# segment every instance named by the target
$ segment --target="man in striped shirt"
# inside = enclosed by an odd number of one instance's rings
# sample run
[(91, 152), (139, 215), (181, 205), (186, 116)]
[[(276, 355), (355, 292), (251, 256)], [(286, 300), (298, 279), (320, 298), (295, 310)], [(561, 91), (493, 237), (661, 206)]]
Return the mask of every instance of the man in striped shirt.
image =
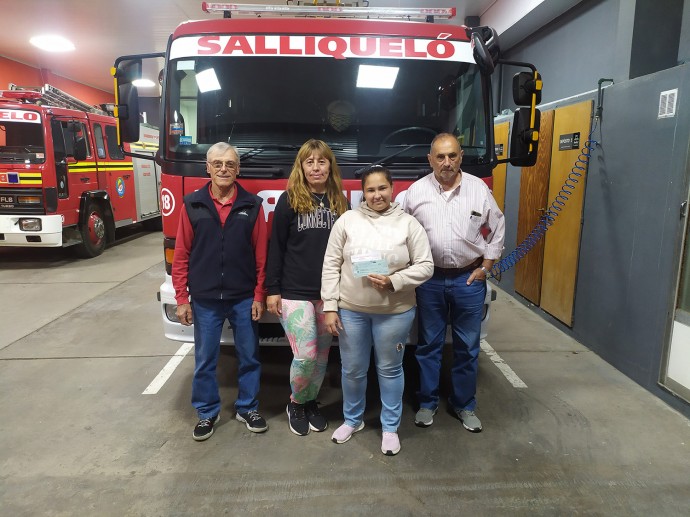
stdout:
[(505, 224), (503, 216), (486, 184), (479, 178), (462, 172), (460, 168), (463, 152), (455, 136), (443, 132), (434, 138), (428, 158), (433, 172), (413, 184), (406, 193), (405, 210), (418, 219), (427, 232), (435, 265), (433, 277), (416, 289), (418, 312), (418, 341), (416, 355), (420, 368), (419, 410), (415, 417), (415, 424), (421, 427), (429, 427), (438, 409), (440, 369), (447, 324), (451, 324), (453, 345), (452, 392), (448, 401), (465, 428), (472, 432), (480, 432), (483, 426), (475, 413), (476, 403), (475, 399), (482, 313), (486, 290), (487, 275), (495, 261), (499, 259), (503, 248)]

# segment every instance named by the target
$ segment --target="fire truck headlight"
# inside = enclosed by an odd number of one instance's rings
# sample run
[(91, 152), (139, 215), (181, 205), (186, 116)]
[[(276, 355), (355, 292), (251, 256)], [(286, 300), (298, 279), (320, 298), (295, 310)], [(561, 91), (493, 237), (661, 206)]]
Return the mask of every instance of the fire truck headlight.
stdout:
[(175, 305), (168, 304), (164, 304), (164, 308), (166, 316), (170, 321), (177, 323), (179, 322), (178, 318), (176, 314), (176, 310), (177, 306)]
[(37, 232), (42, 230), (42, 222), (40, 218), (20, 218), (18, 222), (19, 222), (19, 228), (23, 231), (33, 232)]

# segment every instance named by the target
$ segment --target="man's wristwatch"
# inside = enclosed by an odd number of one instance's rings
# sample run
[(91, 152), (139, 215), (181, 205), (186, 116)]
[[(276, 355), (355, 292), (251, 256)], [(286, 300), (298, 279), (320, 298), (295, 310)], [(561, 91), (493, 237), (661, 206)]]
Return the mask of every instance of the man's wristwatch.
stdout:
[(487, 276), (488, 278), (489, 271), (486, 267), (482, 266), (479, 268), (484, 272), (485, 276)]

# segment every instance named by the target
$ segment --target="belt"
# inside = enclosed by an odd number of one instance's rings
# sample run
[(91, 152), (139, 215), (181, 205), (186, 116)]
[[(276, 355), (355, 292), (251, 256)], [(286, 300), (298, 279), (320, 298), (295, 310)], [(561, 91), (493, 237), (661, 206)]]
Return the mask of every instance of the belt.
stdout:
[(437, 274), (445, 276), (456, 276), (472, 271), (477, 268), (481, 266), (483, 260), (482, 256), (467, 266), (460, 268), (448, 268), (434, 267), (434, 274)]

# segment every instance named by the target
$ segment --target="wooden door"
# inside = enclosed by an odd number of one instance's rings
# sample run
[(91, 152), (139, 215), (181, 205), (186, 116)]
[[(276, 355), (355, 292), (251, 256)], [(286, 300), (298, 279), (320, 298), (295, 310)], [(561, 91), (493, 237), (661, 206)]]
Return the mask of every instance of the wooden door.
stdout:
[[(551, 163), (554, 116), (554, 110), (550, 110), (541, 114), (541, 119), (537, 163), (531, 167), (523, 167), (521, 171), (520, 194), (520, 202), (518, 214), (517, 241), (518, 245), (526, 239), (539, 223), (548, 203), (549, 180)], [(515, 273), (515, 291), (536, 305), (540, 305), (543, 261), (544, 255), (544, 238), (542, 237), (524, 257), (517, 263)]]
[[(506, 175), (507, 167), (507, 163), (502, 163), (495, 167), (492, 174), (493, 178), (492, 193), (501, 211), (505, 212)], [(509, 122), (505, 122), (494, 125), (494, 137), (496, 153), (498, 159), (505, 159), (508, 155), (508, 146)]]
[[(582, 213), (586, 180), (586, 171), (580, 171), (581, 176), (568, 200), (553, 224), (546, 233), (545, 240), (541, 296), (541, 308), (567, 325), (572, 327), (572, 322), (580, 243)], [(574, 166), (589, 134), (592, 109), (592, 101), (588, 101), (556, 109), (553, 134), (551, 169), (548, 198), (551, 202), (556, 198)], [(577, 148), (564, 150), (564, 142), (579, 134)]]

